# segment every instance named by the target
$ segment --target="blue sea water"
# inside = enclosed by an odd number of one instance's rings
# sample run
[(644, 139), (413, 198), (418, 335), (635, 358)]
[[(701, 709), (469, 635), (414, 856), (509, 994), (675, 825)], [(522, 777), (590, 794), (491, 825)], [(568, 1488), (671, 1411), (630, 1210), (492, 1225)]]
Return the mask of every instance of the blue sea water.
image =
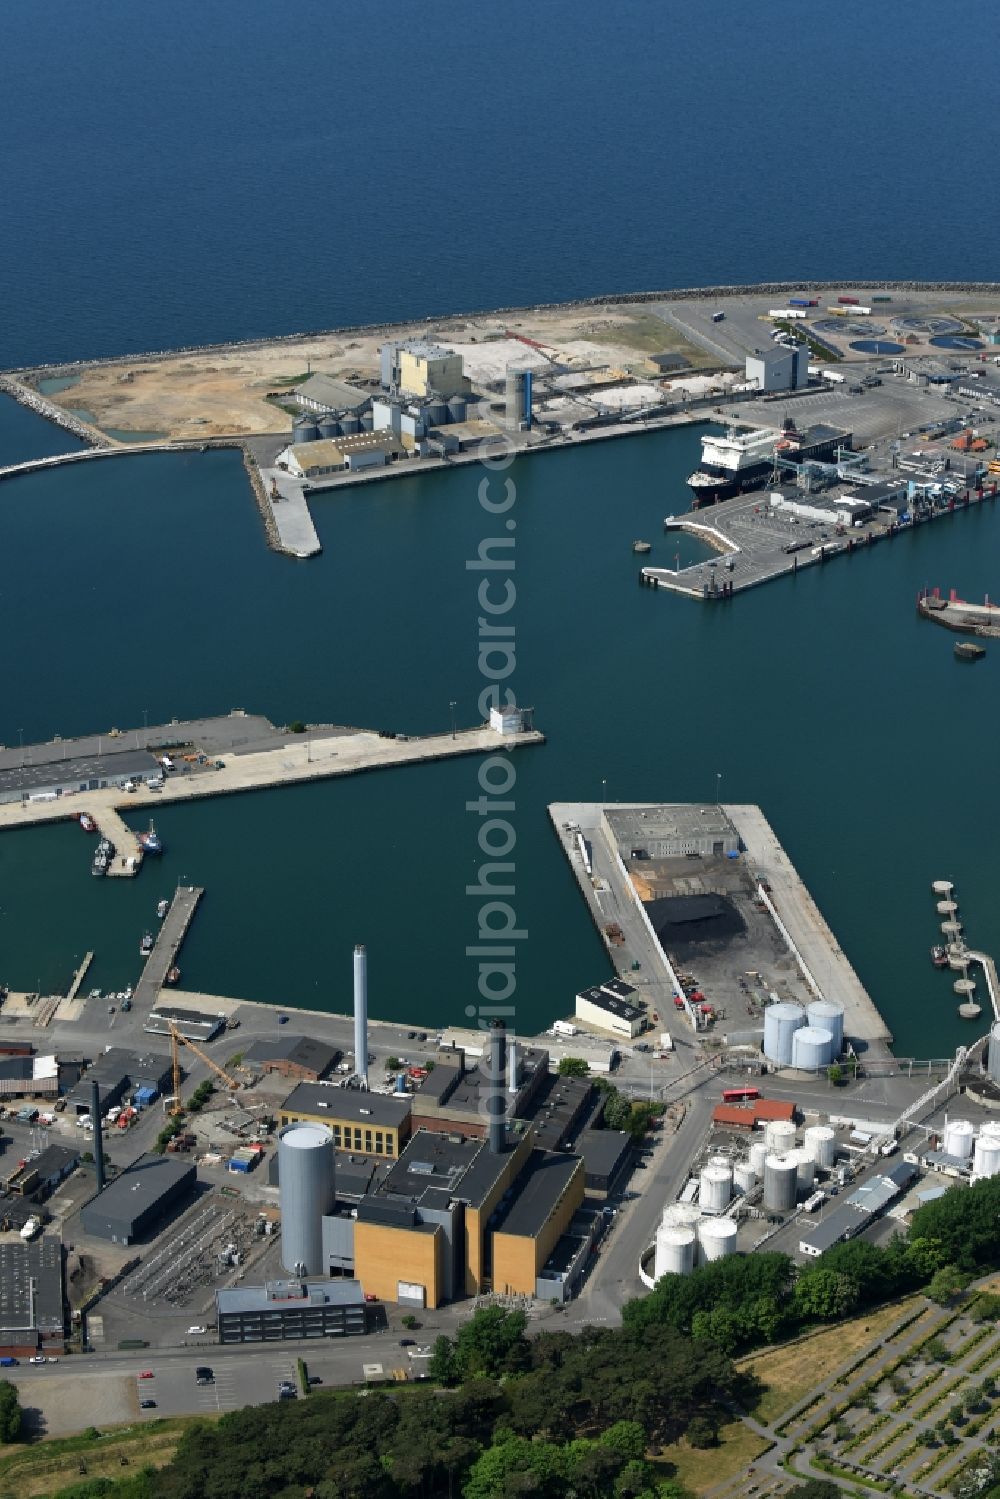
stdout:
[[(512, 0), (502, 8), (445, 4), (278, 8), (267, 0), (52, 3), (0, 9), (5, 148), (0, 165), (0, 365), (8, 366), (618, 291), (790, 276), (991, 278), (997, 204), (979, 193), (975, 234), (927, 206), (970, 149), (962, 80), (941, 65), (939, 0), (830, 7), (681, 0)], [(906, 1050), (935, 1053), (962, 1036), (948, 981), (930, 971), (931, 877), (956, 878), (975, 940), (1000, 949), (989, 838), (997, 803), (989, 745), (1000, 731), (992, 660), (962, 674), (945, 635), (913, 619), (912, 596), (924, 582), (991, 588), (999, 519), (981, 511), (714, 610), (637, 589), (631, 543), (680, 507), (698, 436), (689, 430), (519, 464), (518, 693), (534, 702), (550, 742), (519, 763), (519, 901), (528, 929), (521, 1000), (528, 1025), (548, 1021), (608, 965), (544, 817), (546, 801), (578, 797), (694, 799), (723, 793), (762, 804)], [(0, 742), (234, 707), (417, 729), (443, 727), (451, 698), (469, 722), (477, 689), (475, 604), (462, 564), (482, 519), (470, 474), (410, 480), (317, 502), (324, 557), (301, 567), (267, 552), (237, 458), (210, 454), (116, 460), (0, 484), (0, 607), (6, 628)], [(25, 985), (58, 983), (84, 948), (98, 950), (94, 983), (125, 983), (160, 886), (186, 874), (210, 890), (183, 954), (185, 984), (287, 1003), (344, 1003), (353, 941), (372, 947), (373, 1010), (416, 1021), (461, 1019), (475, 983), (464, 955), (476, 845), (463, 807), (475, 774), (472, 762), (165, 811), (162, 870), (113, 889), (88, 879), (82, 836), (70, 827), (0, 839), (0, 977)], [(0, 463), (64, 450), (75, 441), (10, 402), (0, 402)], [(995, 8), (955, 0), (947, 24), (988, 56), (1000, 38)]]

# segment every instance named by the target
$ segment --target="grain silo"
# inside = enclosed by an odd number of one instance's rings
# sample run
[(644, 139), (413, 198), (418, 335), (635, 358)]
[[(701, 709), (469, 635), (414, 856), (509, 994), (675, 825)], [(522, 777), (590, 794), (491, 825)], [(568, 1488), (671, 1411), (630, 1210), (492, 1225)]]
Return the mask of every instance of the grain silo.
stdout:
[(839, 1057), (843, 1053), (844, 1033), (844, 1009), (838, 1002), (822, 999), (812, 1001), (807, 1007), (807, 1022), (810, 1027), (826, 1030), (831, 1033), (833, 1045), (833, 1059)]
[(1000, 1021), (995, 1021), (990, 1032), (988, 1052), (988, 1072), (991, 1079), (1000, 1085)]
[(974, 1131), (972, 1123), (968, 1120), (959, 1118), (947, 1121), (944, 1129), (943, 1149), (945, 1153), (961, 1160), (966, 1160), (972, 1154)]
[(322, 1243), (322, 1218), (331, 1212), (334, 1204), (334, 1148), (332, 1131), (324, 1125), (303, 1122), (286, 1126), (278, 1134), (278, 1161), (281, 1219), (281, 1254), (283, 1267), (294, 1276), (326, 1275)]
[(796, 1131), (794, 1123), (789, 1120), (774, 1120), (767, 1123), (765, 1127), (765, 1141), (767, 1152), (771, 1154), (783, 1154), (794, 1147), (796, 1138)]
[(1000, 1175), (1000, 1122), (988, 1121), (983, 1125), (975, 1144), (973, 1163), (973, 1175), (980, 1178)]
[(794, 1032), (792, 1046), (792, 1064), (794, 1068), (813, 1071), (821, 1069), (829, 1065), (833, 1057), (833, 1037), (830, 1031), (810, 1026), (805, 1026)]
[(797, 1192), (798, 1163), (794, 1155), (769, 1155), (765, 1163), (764, 1178), (764, 1209), (775, 1212), (790, 1211), (795, 1208)]
[(724, 1211), (731, 1199), (733, 1175), (731, 1165), (723, 1159), (717, 1157), (701, 1171), (700, 1178), (699, 1205), (702, 1213), (718, 1214)]
[(465, 422), (467, 414), (467, 402), (465, 397), (460, 395), (454, 395), (447, 401), (448, 409), (449, 421), (453, 423)]
[(804, 1147), (818, 1166), (824, 1169), (831, 1169), (834, 1163), (836, 1144), (836, 1133), (830, 1126), (814, 1125), (805, 1129), (803, 1139)]
[(428, 427), (438, 427), (447, 424), (449, 415), (447, 402), (437, 397), (430, 397), (424, 408), (425, 421)]
[(708, 1263), (722, 1259), (735, 1252), (738, 1232), (736, 1223), (731, 1218), (724, 1217), (703, 1222), (698, 1228), (698, 1238), (703, 1262)]
[(292, 441), (293, 445), (311, 442), (319, 439), (319, 428), (316, 420), (312, 417), (303, 414), (295, 419), (292, 430)]
[(665, 1227), (661, 1225), (655, 1238), (654, 1279), (658, 1280), (665, 1274), (689, 1274), (694, 1268), (697, 1239), (693, 1229), (685, 1227)]
[(362, 430), (360, 418), (356, 413), (342, 413), (339, 423), (342, 434), (346, 436), (356, 435)]
[(336, 415), (330, 411), (320, 415), (317, 422), (318, 433), (321, 440), (335, 439), (340, 435), (341, 431), (340, 423)]
[(750, 1145), (748, 1161), (750, 1167), (758, 1178), (763, 1177), (764, 1163), (769, 1150), (765, 1137), (765, 1141), (755, 1141)]
[(799, 1005), (791, 1002), (779, 1002), (769, 1006), (764, 1013), (764, 1032), (763, 1047), (765, 1058), (782, 1066), (792, 1066), (794, 1033), (806, 1024), (805, 1010)]

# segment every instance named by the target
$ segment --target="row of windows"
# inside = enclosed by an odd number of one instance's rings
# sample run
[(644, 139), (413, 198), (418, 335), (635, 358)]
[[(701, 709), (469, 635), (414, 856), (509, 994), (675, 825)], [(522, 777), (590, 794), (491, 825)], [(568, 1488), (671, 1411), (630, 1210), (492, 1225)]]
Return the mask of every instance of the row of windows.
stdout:
[[(383, 1155), (387, 1157), (395, 1157), (395, 1133), (360, 1126), (342, 1125), (332, 1122), (324, 1121), (332, 1131), (335, 1148), (362, 1153)], [(281, 1116), (286, 1124), (299, 1122), (299, 1116)]]

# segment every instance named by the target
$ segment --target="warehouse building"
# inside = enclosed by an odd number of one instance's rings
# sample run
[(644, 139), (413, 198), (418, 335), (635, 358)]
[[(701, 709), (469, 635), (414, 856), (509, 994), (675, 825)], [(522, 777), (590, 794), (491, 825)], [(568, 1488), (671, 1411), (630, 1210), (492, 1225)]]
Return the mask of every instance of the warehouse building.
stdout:
[(536, 1150), (517, 1181), (508, 1208), (502, 1205), (492, 1233), (492, 1288), (495, 1293), (537, 1296), (538, 1279), (550, 1255), (583, 1201), (584, 1195), (584, 1163), (578, 1156)]
[(326, 1125), (332, 1131), (335, 1149), (397, 1159), (410, 1134), (411, 1122), (411, 1101), (409, 1096), (381, 1094), (365, 1090), (321, 1083), (302, 1082), (291, 1092), (279, 1108), (280, 1126), (305, 1121)]
[(362, 431), (355, 434), (289, 445), (278, 456), (275, 464), (297, 478), (314, 481), (340, 473), (382, 467), (404, 455), (406, 451), (404, 444), (390, 431)]
[(64, 1296), (62, 1247), (58, 1235), (45, 1235), (33, 1242), (13, 1241), (0, 1243), (0, 1356), (29, 1357), (39, 1352), (56, 1353), (64, 1351)]
[(224, 1027), (226, 1019), (225, 1013), (211, 1014), (158, 1003), (151, 1011), (143, 1027), (144, 1031), (153, 1034), (169, 1036), (173, 1028), (185, 1039), (204, 1044), (214, 1039)]
[(607, 807), (601, 814), (601, 828), (611, 847), (625, 859), (660, 859), (698, 854), (707, 857), (733, 856), (739, 852), (739, 838), (721, 806), (652, 804), (629, 807)]
[(32, 1159), (21, 1161), (8, 1173), (3, 1176), (2, 1183), (5, 1191), (22, 1196), (47, 1197), (76, 1168), (80, 1159), (79, 1151), (67, 1146), (53, 1144), (48, 1146)]
[(804, 389), (808, 384), (808, 370), (809, 350), (807, 345), (797, 342), (793, 344), (782, 344), (758, 350), (747, 356), (745, 370), (747, 382), (755, 385), (763, 393)]
[(197, 1179), (194, 1165), (175, 1156), (147, 1154), (123, 1172), (82, 1208), (81, 1221), (84, 1231), (96, 1237), (127, 1245), (148, 1237), (151, 1231), (160, 1225), (166, 1215), (193, 1192)]
[(859, 526), (871, 518), (874, 512), (872, 501), (864, 494), (848, 494), (833, 490), (825, 491), (821, 490), (808, 495), (797, 489), (771, 490), (769, 499), (770, 509), (782, 516), (792, 516), (806, 520), (814, 520), (828, 525), (850, 527)]
[(798, 1246), (801, 1254), (810, 1257), (819, 1257), (836, 1244), (852, 1239), (864, 1231), (912, 1182), (917, 1175), (916, 1166), (901, 1160), (883, 1174), (870, 1177), (843, 1202), (814, 1226), (808, 1236), (801, 1239)]
[(216, 1292), (217, 1321), (220, 1344), (275, 1342), (287, 1339), (327, 1338), (363, 1334), (366, 1330), (366, 1310), (363, 1292), (358, 1281), (317, 1282), (283, 1280), (267, 1282), (262, 1286), (242, 1286)]
[(102, 1115), (112, 1106), (120, 1102), (128, 1088), (154, 1088), (156, 1093), (168, 1091), (172, 1080), (172, 1065), (169, 1057), (153, 1053), (140, 1054), (122, 1048), (112, 1047), (93, 1061), (82, 1078), (67, 1096), (67, 1113), (89, 1114), (91, 1107), (91, 1084), (97, 1080)]
[(358, 412), (366, 406), (370, 398), (369, 393), (361, 389), (322, 373), (312, 374), (294, 390), (294, 399), (303, 410), (325, 413), (329, 411), (341, 411)]
[(606, 1129), (589, 1129), (582, 1132), (576, 1141), (576, 1150), (582, 1157), (584, 1165), (584, 1188), (586, 1197), (602, 1201), (617, 1191), (634, 1160), (633, 1141), (625, 1132)]
[(645, 1011), (639, 1007), (599, 986), (595, 986), (576, 994), (575, 1013), (576, 1018), (597, 1029), (629, 1040), (642, 1033), (645, 1020)]
[(342, 1054), (336, 1047), (309, 1037), (297, 1035), (282, 1035), (272, 1039), (256, 1041), (243, 1052), (244, 1063), (258, 1067), (265, 1073), (274, 1073), (304, 1081), (318, 1082), (334, 1069)]
[(58, 1096), (60, 1083), (59, 1066), (55, 1055), (43, 1056), (0, 1056), (0, 1098), (28, 1097), (33, 1098), (53, 1098)]

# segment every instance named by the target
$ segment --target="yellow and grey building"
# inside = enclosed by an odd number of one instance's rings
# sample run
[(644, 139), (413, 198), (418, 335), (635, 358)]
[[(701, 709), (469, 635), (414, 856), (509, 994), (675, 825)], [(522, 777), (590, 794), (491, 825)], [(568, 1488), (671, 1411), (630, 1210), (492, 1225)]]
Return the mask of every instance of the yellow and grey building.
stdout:
[(411, 1102), (409, 1096), (389, 1095), (319, 1083), (303, 1082), (294, 1088), (279, 1109), (280, 1126), (305, 1121), (326, 1125), (332, 1131), (335, 1148), (341, 1151), (398, 1159), (410, 1135)]

